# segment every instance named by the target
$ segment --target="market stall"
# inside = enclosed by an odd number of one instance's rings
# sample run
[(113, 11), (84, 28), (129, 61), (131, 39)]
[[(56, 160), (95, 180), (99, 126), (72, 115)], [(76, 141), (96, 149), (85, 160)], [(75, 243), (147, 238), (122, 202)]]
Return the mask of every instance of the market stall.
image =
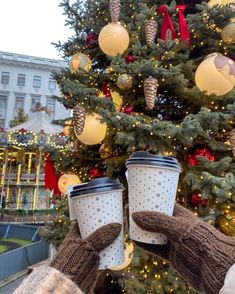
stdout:
[(48, 114), (43, 111), (37, 112), (34, 118), (13, 128), (5, 130), (3, 129), (0, 130), (0, 177), (1, 181), (0, 189), (1, 193), (0, 202), (0, 206), (7, 208), (18, 209), (42, 209), (49, 208), (49, 198), (51, 192), (44, 188), (44, 160), (46, 154), (55, 148), (63, 149), (68, 147), (67, 141), (68, 137), (62, 132), (62, 127), (51, 123), (47, 118)]

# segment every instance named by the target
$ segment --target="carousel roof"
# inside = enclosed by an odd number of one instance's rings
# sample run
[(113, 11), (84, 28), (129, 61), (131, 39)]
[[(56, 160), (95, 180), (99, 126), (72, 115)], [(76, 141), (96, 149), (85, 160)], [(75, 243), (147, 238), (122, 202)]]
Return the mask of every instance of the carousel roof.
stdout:
[(60, 133), (61, 133), (63, 128), (62, 127), (51, 123), (47, 118), (48, 114), (47, 114), (43, 111), (39, 111), (34, 118), (16, 126), (12, 128), (5, 130), (8, 132), (24, 129), (25, 130), (31, 131), (35, 133), (39, 133), (43, 130), (45, 134)]

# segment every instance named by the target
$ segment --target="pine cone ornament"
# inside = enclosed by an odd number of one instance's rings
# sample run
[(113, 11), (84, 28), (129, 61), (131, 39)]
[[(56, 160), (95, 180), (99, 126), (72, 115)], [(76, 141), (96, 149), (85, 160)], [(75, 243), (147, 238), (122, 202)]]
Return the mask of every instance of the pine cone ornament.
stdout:
[(121, 3), (120, 5), (120, 0), (110, 0), (109, 5), (109, 9), (112, 22), (113, 22), (117, 23), (119, 19), (120, 13)]
[(148, 109), (151, 110), (153, 109), (155, 104), (155, 100), (157, 93), (158, 84), (158, 80), (150, 76), (144, 82), (144, 92), (146, 104)]
[(154, 20), (148, 20), (145, 27), (145, 32), (146, 42), (149, 47), (151, 47), (153, 45), (157, 32), (158, 26), (156, 21)]
[(234, 159), (235, 157), (235, 129), (231, 132), (230, 137), (231, 147)]
[(80, 135), (82, 132), (84, 127), (85, 121), (86, 111), (84, 107), (82, 106), (75, 106), (73, 110), (73, 120), (74, 130), (76, 135)]

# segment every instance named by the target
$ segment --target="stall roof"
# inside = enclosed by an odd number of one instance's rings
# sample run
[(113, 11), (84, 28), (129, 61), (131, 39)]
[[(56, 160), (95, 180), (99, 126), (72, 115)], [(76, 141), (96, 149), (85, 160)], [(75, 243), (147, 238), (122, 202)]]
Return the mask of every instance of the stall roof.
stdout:
[(8, 132), (14, 131), (22, 129), (34, 132), (35, 133), (39, 133), (43, 130), (44, 133), (48, 134), (57, 133), (61, 133), (63, 128), (61, 126), (53, 124), (49, 121), (47, 117), (49, 115), (44, 112), (45, 111), (39, 111), (34, 118), (16, 126), (12, 128), (5, 130)]

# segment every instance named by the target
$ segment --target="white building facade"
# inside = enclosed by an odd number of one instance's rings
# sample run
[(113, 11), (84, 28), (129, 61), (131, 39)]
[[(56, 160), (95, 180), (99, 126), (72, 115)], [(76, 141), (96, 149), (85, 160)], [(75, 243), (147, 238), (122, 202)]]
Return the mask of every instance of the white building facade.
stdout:
[(24, 109), (25, 113), (29, 115), (29, 119), (35, 115), (34, 111), (36, 104), (40, 102), (41, 106), (43, 107), (47, 106), (50, 110), (51, 114), (48, 118), (51, 120), (63, 119), (70, 116), (70, 112), (66, 110), (64, 106), (51, 96), (61, 96), (59, 88), (52, 76), (52, 72), (58, 71), (69, 66), (66, 61), (60, 60), (49, 59), (0, 51), (0, 127), (7, 129), (9, 126), (9, 121), (13, 119), (17, 115), (20, 108)]

